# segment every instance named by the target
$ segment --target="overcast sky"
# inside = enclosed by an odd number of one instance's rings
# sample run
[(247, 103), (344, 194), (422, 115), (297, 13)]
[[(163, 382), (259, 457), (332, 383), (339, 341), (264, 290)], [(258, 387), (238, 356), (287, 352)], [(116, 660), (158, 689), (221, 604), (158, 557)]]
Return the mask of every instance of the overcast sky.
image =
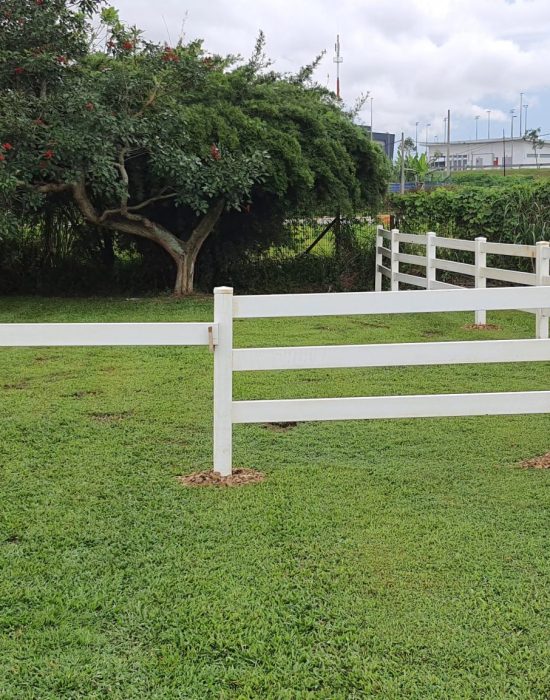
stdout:
[[(519, 92), (525, 92), (529, 127), (542, 127), (543, 133), (550, 131), (550, 120), (547, 116), (550, 103), (550, 0), (307, 0), (113, 0), (123, 19), (142, 28), (150, 39), (175, 43), (183, 31), (185, 39), (204, 38), (206, 49), (216, 53), (238, 53), (248, 57), (260, 28), (266, 32), (268, 52), (278, 70), (294, 70), (310, 61), (322, 50), (328, 51), (316, 76), (318, 81), (335, 88), (334, 46), (336, 34), (340, 33), (343, 62), (341, 69), (342, 97), (351, 106), (360, 94), (370, 92), (373, 98), (374, 130), (406, 133), (415, 137), (415, 122), (420, 121), (419, 140), (425, 140), (427, 122), (431, 122), (428, 137), (442, 139), (444, 117), (448, 108), (452, 110), (453, 138), (473, 138), (475, 134), (475, 115), (479, 115), (479, 137), (487, 136), (487, 110), (491, 109), (491, 136), (502, 135), (503, 128), (510, 134), (510, 108), (519, 113)], [(363, 123), (370, 124), (370, 108), (359, 116)], [(519, 116), (514, 123), (515, 136), (519, 134)]]

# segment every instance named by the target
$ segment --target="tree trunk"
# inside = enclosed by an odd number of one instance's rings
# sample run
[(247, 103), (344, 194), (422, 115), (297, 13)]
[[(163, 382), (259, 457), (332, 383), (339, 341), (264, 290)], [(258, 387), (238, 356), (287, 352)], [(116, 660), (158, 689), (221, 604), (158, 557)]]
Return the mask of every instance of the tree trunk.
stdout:
[(169, 251), (175, 261), (177, 270), (175, 286), (174, 287), (174, 295), (179, 296), (193, 293), (194, 289), (194, 274), (196, 261), (199, 253), (205, 241), (208, 237), (221, 216), (224, 208), (224, 204), (223, 200), (217, 200), (203, 217), (197, 226), (193, 231), (188, 241), (184, 245), (184, 252), (176, 255)]
[(187, 295), (193, 293), (194, 273), (194, 260), (188, 254), (183, 254), (174, 259), (176, 266), (176, 278), (173, 292), (176, 297)]

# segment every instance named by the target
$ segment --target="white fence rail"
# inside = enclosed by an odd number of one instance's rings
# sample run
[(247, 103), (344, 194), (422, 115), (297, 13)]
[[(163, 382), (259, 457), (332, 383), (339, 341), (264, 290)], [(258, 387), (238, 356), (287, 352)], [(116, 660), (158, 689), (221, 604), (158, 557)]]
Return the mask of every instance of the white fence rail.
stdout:
[(217, 328), (216, 324), (200, 323), (30, 323), (14, 323), (12, 324), (0, 324), (0, 347), (17, 346), (33, 347), (40, 346), (134, 346), (215, 345), (217, 341)]
[(532, 287), (355, 293), (252, 296), (233, 296), (232, 288), (222, 287), (214, 290), (214, 323), (0, 324), (0, 347), (30, 346), (195, 345), (209, 346), (214, 353), (214, 470), (224, 476), (232, 473), (232, 424), (281, 421), (332, 420), (451, 416), (501, 415), (550, 413), (550, 391), (348, 398), (239, 401), (233, 399), (233, 372), (327, 368), (408, 366), (480, 363), (550, 361), (550, 343), (548, 339), (306, 347), (233, 349), (233, 319), (395, 313), (523, 309), (546, 309), (550, 307), (550, 286)]
[[(389, 278), (391, 291), (398, 291), (401, 283), (429, 290), (458, 289), (463, 287), (437, 280), (437, 270), (446, 271), (473, 277), (474, 288), (485, 289), (489, 280), (532, 286), (550, 285), (550, 242), (540, 242), (535, 245), (519, 245), (487, 242), (486, 238), (478, 237), (474, 241), (441, 237), (432, 232), (425, 234), (415, 234), (403, 233), (396, 229), (389, 231), (377, 226), (376, 251), (375, 290), (381, 292), (383, 277)], [(497, 255), (532, 259), (536, 271), (532, 273), (491, 267), (487, 265), (487, 255)], [(536, 314), (536, 338), (549, 338), (549, 309), (528, 309), (520, 309)], [(437, 257), (437, 248), (469, 252), (474, 254), (474, 263), (470, 264)], [(414, 265), (425, 269), (425, 275), (406, 273), (400, 271), (400, 264)], [(475, 324), (485, 325), (488, 307), (475, 308)], [(425, 254), (403, 252), (401, 244), (425, 247)]]
[(337, 346), (290, 347), (232, 349), (233, 319), (425, 312), (474, 311), (480, 308), (491, 310), (550, 308), (550, 287), (539, 286), (520, 288), (463, 289), (419, 291), (251, 296), (232, 296), (232, 288), (215, 289), (215, 317), (219, 330), (219, 342), (215, 349), (214, 469), (225, 476), (231, 473), (232, 457), (232, 425), (242, 423), (453, 416), (503, 415), (550, 413), (550, 391), (348, 398), (235, 401), (232, 395), (232, 372), (333, 368), (405, 366), (538, 361), (550, 361), (550, 343), (549, 339)]

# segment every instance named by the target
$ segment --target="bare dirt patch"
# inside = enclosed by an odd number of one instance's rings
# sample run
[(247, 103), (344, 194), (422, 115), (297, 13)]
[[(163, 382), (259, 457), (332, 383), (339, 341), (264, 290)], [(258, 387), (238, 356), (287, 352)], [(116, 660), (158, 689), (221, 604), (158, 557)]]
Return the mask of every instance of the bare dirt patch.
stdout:
[(5, 390), (22, 390), (28, 388), (29, 384), (29, 380), (24, 380), (14, 383), (3, 384), (3, 388)]
[(100, 423), (104, 423), (111, 424), (120, 422), (132, 416), (131, 412), (122, 412), (118, 413), (92, 413), (89, 417), (94, 420)]
[(502, 327), (498, 325), (494, 324), (477, 324), (468, 324), (462, 327), (466, 330), (471, 330), (492, 331), (498, 331), (502, 329)]
[(83, 391), (76, 391), (69, 394), (62, 395), (66, 397), (79, 399), (91, 396), (97, 396), (100, 392), (95, 390), (89, 391), (81, 390)]
[(550, 452), (530, 459), (525, 460), (520, 463), (520, 467), (528, 469), (550, 469)]
[(278, 432), (285, 432), (297, 427), (298, 423), (296, 422), (270, 422), (272, 423), (267, 423), (263, 425), (264, 428)]
[(265, 474), (255, 470), (242, 468), (238, 468), (233, 470), (232, 476), (223, 477), (212, 471), (206, 471), (194, 473), (186, 476), (177, 477), (178, 482), (189, 487), (215, 486), (216, 487), (229, 487), (242, 486), (250, 484), (260, 483), (265, 480)]

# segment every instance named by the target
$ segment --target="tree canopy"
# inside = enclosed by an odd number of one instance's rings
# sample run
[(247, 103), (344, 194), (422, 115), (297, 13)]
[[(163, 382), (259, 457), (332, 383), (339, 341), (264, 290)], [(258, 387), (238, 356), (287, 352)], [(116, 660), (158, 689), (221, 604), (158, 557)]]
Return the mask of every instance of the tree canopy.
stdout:
[(192, 290), (195, 262), (204, 242), (226, 211), (246, 211), (257, 202), (276, 201), (288, 211), (338, 210), (345, 212), (376, 207), (386, 190), (388, 166), (382, 151), (370, 142), (330, 92), (310, 81), (314, 63), (293, 76), (273, 72), (264, 57), (262, 36), (250, 60), (244, 62), (233, 57), (208, 54), (200, 41), (170, 46), (148, 42), (137, 29), (124, 26), (113, 8), (104, 8), (100, 14), (104, 40), (92, 28), (91, 17), (101, 9), (99, 0), (5, 0), (0, 18), (0, 142), (0, 195), (4, 210), (21, 216), (41, 209), (49, 198), (75, 208), (88, 224), (148, 240), (163, 248), (173, 259), (177, 271), (174, 291), (181, 294)]

